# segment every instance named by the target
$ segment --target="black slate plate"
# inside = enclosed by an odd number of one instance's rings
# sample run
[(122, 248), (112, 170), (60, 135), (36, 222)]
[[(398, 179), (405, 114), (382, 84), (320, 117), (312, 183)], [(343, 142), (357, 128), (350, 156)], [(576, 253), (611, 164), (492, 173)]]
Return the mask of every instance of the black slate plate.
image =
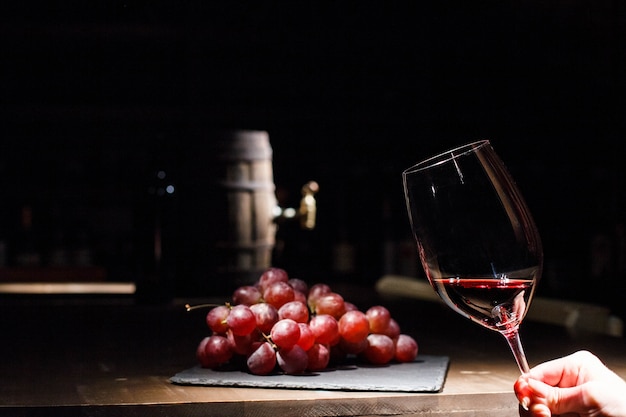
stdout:
[(420, 355), (413, 363), (392, 363), (385, 366), (370, 366), (359, 363), (347, 363), (343, 366), (318, 372), (295, 375), (276, 374), (265, 376), (258, 376), (239, 370), (214, 371), (197, 366), (183, 371), (170, 378), (171, 383), (183, 385), (219, 386), (270, 388), (340, 390), (363, 391), (412, 392), (440, 392), (443, 387), (449, 364), (449, 358), (445, 356)]

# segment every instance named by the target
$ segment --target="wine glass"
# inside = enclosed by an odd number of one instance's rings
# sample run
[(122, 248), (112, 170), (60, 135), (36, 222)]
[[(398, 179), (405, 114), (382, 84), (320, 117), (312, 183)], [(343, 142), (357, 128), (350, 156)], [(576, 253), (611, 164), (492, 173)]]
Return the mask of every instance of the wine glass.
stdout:
[(446, 304), (455, 311), (481, 325), (499, 332), (505, 337), (522, 372), (527, 372), (529, 368), (518, 331), (519, 326), (527, 312), (543, 268), (543, 249), (538, 231), (520, 191), (488, 140), (481, 140), (461, 146), (422, 161), (405, 170), (402, 175), (407, 209), (420, 260), (431, 285)]

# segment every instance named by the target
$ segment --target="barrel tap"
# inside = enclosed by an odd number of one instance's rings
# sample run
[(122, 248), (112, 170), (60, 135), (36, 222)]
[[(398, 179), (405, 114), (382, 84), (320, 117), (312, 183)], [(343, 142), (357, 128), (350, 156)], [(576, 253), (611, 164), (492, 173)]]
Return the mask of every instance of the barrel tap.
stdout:
[(300, 223), (301, 228), (307, 230), (314, 230), (316, 223), (316, 211), (317, 211), (315, 195), (319, 190), (319, 186), (317, 182), (313, 181), (309, 181), (301, 189), (302, 196), (299, 209), (291, 208), (282, 208), (278, 206), (276, 207), (274, 221), (279, 222), (289, 219), (298, 219)]

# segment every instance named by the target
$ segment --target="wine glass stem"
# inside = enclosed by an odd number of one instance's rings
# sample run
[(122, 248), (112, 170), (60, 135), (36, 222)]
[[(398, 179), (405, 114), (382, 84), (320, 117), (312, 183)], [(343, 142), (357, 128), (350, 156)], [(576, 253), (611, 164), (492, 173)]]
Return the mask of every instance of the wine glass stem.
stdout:
[(518, 330), (506, 332), (501, 333), (506, 339), (511, 349), (515, 359), (521, 372), (525, 373), (529, 371), (529, 367), (526, 358), (522, 345), (520, 336)]

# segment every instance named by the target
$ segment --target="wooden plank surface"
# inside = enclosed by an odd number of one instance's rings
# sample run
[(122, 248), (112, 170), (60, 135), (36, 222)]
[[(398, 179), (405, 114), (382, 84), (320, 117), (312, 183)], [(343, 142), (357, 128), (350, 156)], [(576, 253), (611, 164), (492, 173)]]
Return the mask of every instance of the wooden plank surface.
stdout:
[[(398, 299), (367, 300), (387, 305), (406, 333), (412, 334), (419, 343), (421, 354), (450, 356), (450, 365), (443, 390), (439, 393), (412, 393), (185, 386), (173, 385), (168, 379), (176, 373), (195, 365), (195, 346), (205, 334), (204, 319), (205, 311), (186, 312), (182, 306), (189, 300), (177, 300), (167, 305), (138, 305), (129, 300), (111, 300), (104, 298), (57, 300), (53, 298), (9, 298), (1, 300), (0, 342), (0, 416), (64, 415), (133, 416), (154, 415), (193, 416), (198, 415), (259, 417), (280, 415), (301, 417), (398, 415), (517, 416), (517, 404), (511, 387), (519, 372), (502, 336), (467, 321), (437, 303)], [(626, 376), (626, 351), (623, 339), (593, 334), (572, 334), (565, 329), (537, 323), (527, 323), (521, 327), (530, 365), (584, 348), (595, 351), (622, 376)]]

